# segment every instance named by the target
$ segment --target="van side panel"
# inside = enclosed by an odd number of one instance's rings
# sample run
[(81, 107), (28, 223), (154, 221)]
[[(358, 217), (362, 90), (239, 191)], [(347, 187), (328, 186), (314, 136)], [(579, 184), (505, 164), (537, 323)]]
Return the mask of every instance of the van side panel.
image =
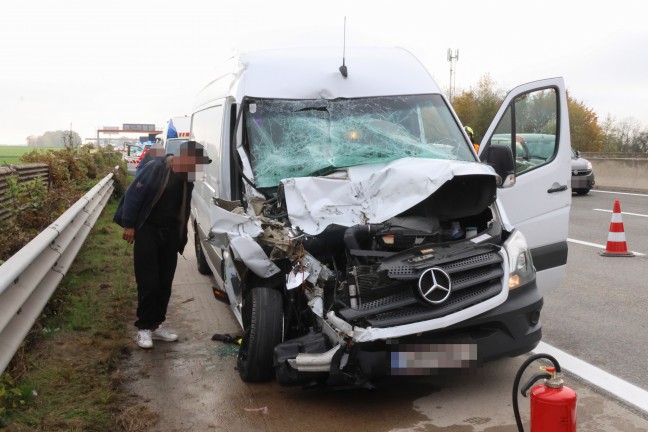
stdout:
[[(214, 197), (221, 197), (221, 174), (223, 162), (222, 145), (225, 100), (214, 102), (214, 105), (194, 113), (192, 119), (192, 139), (203, 145), (207, 156), (211, 159), (211, 163), (203, 167), (203, 173), (198, 173), (195, 182), (192, 203), (192, 213), (196, 223), (196, 230), (204, 251), (217, 273), (221, 276), (222, 260), (222, 250), (207, 242), (212, 225), (211, 220), (210, 204)], [(229, 157), (225, 160), (229, 165)]]

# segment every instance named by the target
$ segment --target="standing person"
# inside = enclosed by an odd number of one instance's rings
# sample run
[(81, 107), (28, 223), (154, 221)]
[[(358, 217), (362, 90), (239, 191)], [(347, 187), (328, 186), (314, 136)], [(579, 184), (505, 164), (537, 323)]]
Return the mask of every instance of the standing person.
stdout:
[(471, 127), (467, 126), (465, 126), (465, 130), (469, 137), (471, 142), (474, 147), (476, 152), (478, 153), (479, 151), (480, 144), (475, 142), (474, 138), (473, 137), (473, 131)]
[(178, 340), (178, 335), (163, 326), (171, 293), (171, 289), (177, 263), (177, 254), (182, 253), (187, 242), (191, 194), (196, 171), (200, 165), (210, 163), (209, 159), (203, 155), (203, 147), (194, 141), (184, 142), (180, 149), (180, 156), (154, 157), (142, 168), (124, 195), (115, 214), (114, 221), (123, 227), (123, 239), (134, 246), (134, 268), (138, 295), (137, 318), (134, 324), (138, 329), (136, 342), (140, 348), (149, 349), (153, 347), (153, 339), (168, 341)]
[(143, 154), (139, 161), (139, 163), (136, 169), (136, 174), (140, 172), (144, 165), (149, 162), (152, 158), (161, 157), (165, 157), (165, 151), (164, 146), (160, 143), (156, 143), (147, 151)]

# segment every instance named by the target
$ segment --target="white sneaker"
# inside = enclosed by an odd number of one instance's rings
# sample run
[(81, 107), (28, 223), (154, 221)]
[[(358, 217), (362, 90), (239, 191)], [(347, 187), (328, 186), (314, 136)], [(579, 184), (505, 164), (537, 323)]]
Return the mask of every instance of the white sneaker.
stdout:
[(137, 336), (136, 340), (137, 344), (140, 348), (147, 349), (149, 349), (153, 347), (152, 335), (152, 331), (150, 330), (139, 330)]
[(158, 328), (152, 332), (152, 335), (153, 339), (156, 339), (170, 342), (178, 340), (178, 335), (169, 330), (161, 325)]

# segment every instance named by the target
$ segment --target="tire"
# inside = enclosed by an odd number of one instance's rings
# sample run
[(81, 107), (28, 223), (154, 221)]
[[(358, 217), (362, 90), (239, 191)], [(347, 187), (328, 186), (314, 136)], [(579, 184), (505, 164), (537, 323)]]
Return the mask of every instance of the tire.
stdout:
[(590, 189), (575, 189), (574, 191), (579, 195), (584, 195), (588, 194), (588, 193)]
[(237, 358), (237, 366), (241, 379), (246, 382), (258, 382), (269, 381), (274, 377), (273, 354), (274, 347), (282, 341), (283, 329), (283, 311), (282, 294), (278, 291), (270, 288), (258, 287), (250, 290), (243, 303), (243, 319), (245, 330)]
[(199, 273), (203, 275), (208, 275), (213, 274), (208, 264), (200, 242), (199, 236), (194, 226), (194, 241), (195, 251), (197, 262), (197, 268)]

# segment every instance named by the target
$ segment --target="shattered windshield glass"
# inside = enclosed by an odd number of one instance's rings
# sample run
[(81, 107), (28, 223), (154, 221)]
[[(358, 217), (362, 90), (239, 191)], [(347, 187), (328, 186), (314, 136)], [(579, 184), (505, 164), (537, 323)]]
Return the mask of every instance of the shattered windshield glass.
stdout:
[(245, 121), (248, 147), (254, 176), (257, 187), (273, 187), (278, 185), (281, 179), (325, 174), (339, 168), (375, 163), (384, 163), (407, 157), (476, 161), (460, 129), (440, 95), (415, 95), (331, 100), (293, 100), (259, 99), (249, 100), (245, 110)]

